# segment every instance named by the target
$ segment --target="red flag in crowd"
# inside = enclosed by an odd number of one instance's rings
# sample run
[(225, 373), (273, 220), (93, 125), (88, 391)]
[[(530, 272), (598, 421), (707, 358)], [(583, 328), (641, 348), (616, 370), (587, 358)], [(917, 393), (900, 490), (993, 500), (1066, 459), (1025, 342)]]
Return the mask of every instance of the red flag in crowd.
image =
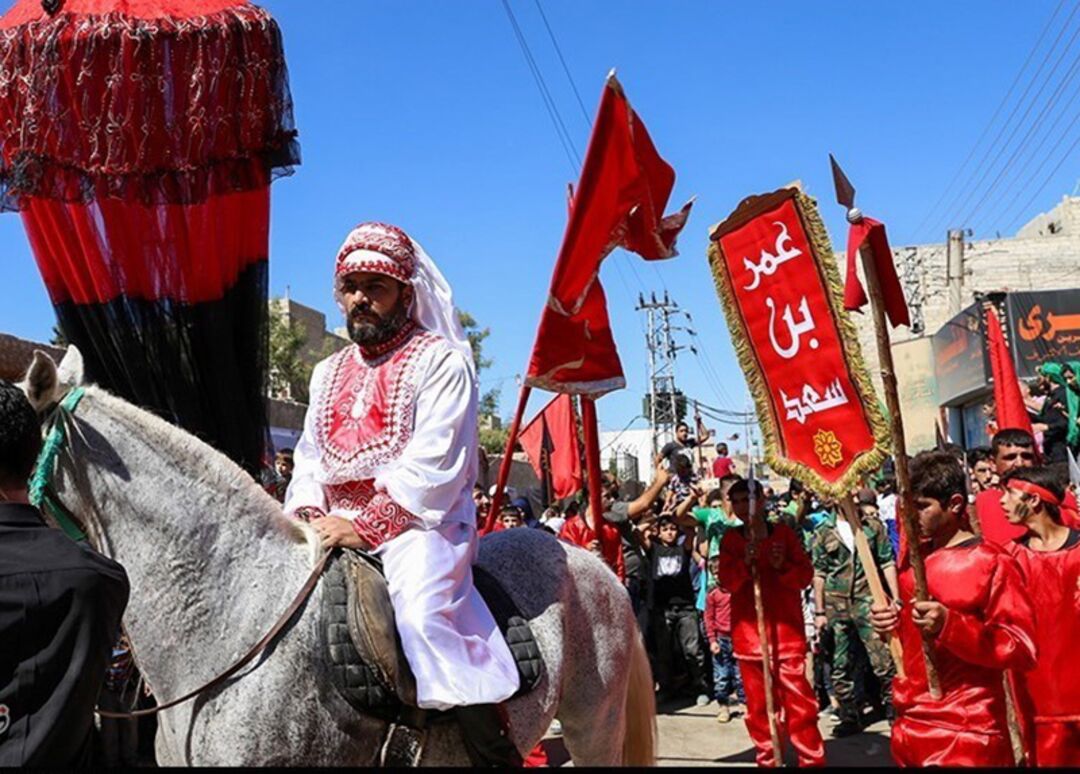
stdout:
[(991, 307), (987, 309), (987, 339), (992, 373), (997, 426), (998, 431), (1005, 429), (1020, 429), (1034, 435), (1031, 420), (1025, 406), (1009, 349), (996, 313)]
[(642, 121), (631, 108), (618, 81), (611, 74), (606, 83), (578, 185), (574, 193), (569, 218), (530, 361), (526, 384), (548, 390), (596, 397), (626, 385), (610, 327), (605, 296), (599, 280), (600, 263), (616, 247), (622, 247), (650, 260), (675, 256), (674, 242), (690, 211), (689, 203), (676, 215), (664, 217), (663, 213), (676, 179), (673, 169), (659, 156)]
[(542, 462), (543, 457), (546, 451), (552, 486), (551, 499), (563, 499), (582, 489), (582, 473), (578, 443), (575, 411), (572, 396), (562, 393), (548, 403), (532, 421), (521, 431), (518, 440), (541, 480), (546, 480)]

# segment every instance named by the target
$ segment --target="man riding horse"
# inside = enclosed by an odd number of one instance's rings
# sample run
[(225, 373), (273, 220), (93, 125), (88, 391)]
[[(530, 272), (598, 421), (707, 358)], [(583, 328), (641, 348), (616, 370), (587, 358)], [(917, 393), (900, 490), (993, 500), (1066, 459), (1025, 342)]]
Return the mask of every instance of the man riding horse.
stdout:
[(477, 552), (475, 509), (471, 496), (477, 473), (477, 388), (471, 348), (454, 310), (450, 287), (423, 249), (400, 229), (383, 223), (364, 223), (354, 228), (337, 254), (334, 278), (335, 299), (346, 316), (349, 335), (354, 343), (314, 367), (304, 431), (295, 451), (295, 469), (285, 500), (285, 512), (312, 523), (327, 548), (338, 546), (369, 550), (382, 560), (402, 647), (416, 679), (419, 708), (456, 711), (471, 755), (478, 764), (520, 763), (520, 755), (508, 738), (506, 719), (498, 704), (513, 696), (520, 682), (514, 659), (491, 614), (473, 584), (472, 566)]

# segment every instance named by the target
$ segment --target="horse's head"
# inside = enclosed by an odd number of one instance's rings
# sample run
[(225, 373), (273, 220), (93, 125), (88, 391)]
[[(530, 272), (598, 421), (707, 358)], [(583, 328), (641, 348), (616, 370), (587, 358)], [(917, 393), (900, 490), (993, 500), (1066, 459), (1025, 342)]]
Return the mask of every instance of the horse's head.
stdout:
[(70, 345), (58, 368), (51, 357), (43, 351), (35, 350), (32, 362), (23, 381), (19, 383), (34, 409), (39, 415), (43, 415), (53, 406), (62, 400), (69, 391), (81, 385), (83, 381), (84, 368), (82, 355), (75, 345)]

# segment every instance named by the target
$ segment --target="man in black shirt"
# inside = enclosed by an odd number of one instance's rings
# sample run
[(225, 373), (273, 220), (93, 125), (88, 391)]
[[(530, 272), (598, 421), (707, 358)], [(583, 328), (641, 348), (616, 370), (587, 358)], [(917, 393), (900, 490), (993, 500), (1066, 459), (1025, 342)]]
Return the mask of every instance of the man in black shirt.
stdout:
[(89, 765), (94, 708), (128, 596), (128, 581), (123, 568), (46, 525), (36, 508), (28, 503), (26, 486), (41, 444), (40, 422), (20, 389), (0, 379), (0, 766), (72, 767)]

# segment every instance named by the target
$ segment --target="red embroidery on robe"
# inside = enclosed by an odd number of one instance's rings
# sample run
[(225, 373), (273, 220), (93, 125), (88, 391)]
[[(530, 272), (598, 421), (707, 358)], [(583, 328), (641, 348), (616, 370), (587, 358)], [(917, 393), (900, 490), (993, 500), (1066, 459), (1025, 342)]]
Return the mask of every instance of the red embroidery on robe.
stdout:
[(316, 410), (315, 442), (321, 453), (321, 461), (328, 482), (342, 484), (371, 478), (377, 469), (400, 456), (411, 437), (414, 423), (416, 390), (422, 374), (419, 367), (424, 353), (442, 338), (418, 328), (413, 335), (395, 351), (375, 360), (364, 359), (358, 346), (351, 346), (334, 355), (327, 363), (321, 383), (315, 387), (311, 406)]
[(364, 480), (337, 485), (326, 485), (325, 492), (330, 511), (338, 510), (347, 511), (362, 511), (367, 507), (375, 493), (373, 478)]
[(372, 549), (401, 534), (411, 523), (420, 521), (414, 514), (401, 506), (384, 492), (378, 492), (372, 498), (365, 510), (353, 520), (353, 527), (356, 533), (368, 543)]

